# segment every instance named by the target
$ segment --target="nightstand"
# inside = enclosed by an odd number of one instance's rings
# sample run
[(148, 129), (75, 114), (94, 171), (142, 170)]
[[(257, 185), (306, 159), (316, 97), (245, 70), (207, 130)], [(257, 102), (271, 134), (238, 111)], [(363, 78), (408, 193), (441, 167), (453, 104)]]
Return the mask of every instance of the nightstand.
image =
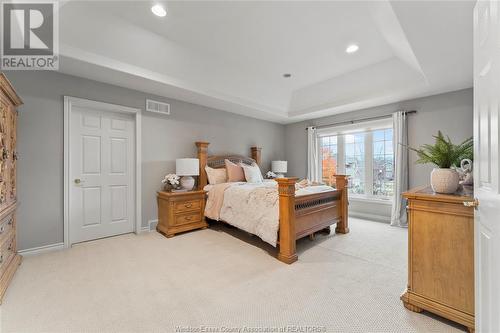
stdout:
[(158, 218), (157, 231), (163, 234), (168, 238), (173, 237), (175, 234), (200, 228), (205, 229), (208, 225), (205, 220), (204, 215), (206, 191), (197, 191), (179, 192), (167, 192), (161, 191), (157, 193), (158, 211)]

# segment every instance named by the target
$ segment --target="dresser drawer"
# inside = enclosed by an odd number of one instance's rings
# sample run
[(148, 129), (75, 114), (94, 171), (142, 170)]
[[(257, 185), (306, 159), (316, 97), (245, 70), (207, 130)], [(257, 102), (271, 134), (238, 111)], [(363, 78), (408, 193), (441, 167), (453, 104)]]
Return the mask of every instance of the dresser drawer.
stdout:
[(9, 233), (14, 227), (15, 219), (14, 212), (13, 212), (0, 221), (0, 243), (1, 245), (2, 241)]
[(15, 237), (16, 237), (14, 232), (11, 232), (8, 239), (2, 245), (0, 249), (0, 276), (3, 274), (8, 265), (15, 253)]
[(200, 210), (202, 204), (201, 200), (190, 200), (192, 201), (188, 201), (174, 202), (174, 213), (179, 213), (191, 211), (195, 211)]
[(188, 213), (180, 214), (176, 214), (174, 217), (173, 225), (176, 226), (189, 224), (199, 222), (203, 219), (202, 218), (201, 214), (198, 210), (197, 212)]

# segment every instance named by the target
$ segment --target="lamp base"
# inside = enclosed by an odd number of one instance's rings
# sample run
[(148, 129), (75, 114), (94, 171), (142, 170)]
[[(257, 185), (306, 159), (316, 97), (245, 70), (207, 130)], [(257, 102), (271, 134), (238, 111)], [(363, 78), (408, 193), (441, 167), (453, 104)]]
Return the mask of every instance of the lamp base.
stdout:
[(195, 179), (191, 176), (183, 176), (180, 181), (180, 184), (182, 188), (188, 191), (189, 191), (193, 190), (195, 183)]
[(282, 173), (276, 173), (276, 178), (285, 178), (285, 175)]

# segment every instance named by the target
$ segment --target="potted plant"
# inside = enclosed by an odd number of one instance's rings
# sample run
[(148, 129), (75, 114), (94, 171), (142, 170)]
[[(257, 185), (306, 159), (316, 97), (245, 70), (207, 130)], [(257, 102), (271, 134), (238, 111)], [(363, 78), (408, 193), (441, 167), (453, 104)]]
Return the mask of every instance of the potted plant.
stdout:
[(171, 191), (179, 188), (180, 184), (180, 178), (178, 175), (174, 174), (167, 174), (162, 181), (162, 183), (164, 186), (164, 190), (167, 191)]
[(269, 179), (275, 179), (277, 177), (276, 173), (273, 172), (273, 171), (269, 171), (266, 173), (266, 177)]
[(430, 163), (436, 166), (431, 173), (431, 186), (434, 192), (448, 194), (453, 193), (458, 189), (459, 183), (459, 175), (455, 168), (460, 165), (461, 160), (467, 158), (472, 160), (473, 148), (473, 139), (469, 138), (457, 145), (453, 144), (447, 135), (446, 139), (440, 130), (435, 137), (435, 145), (425, 144), (417, 149), (409, 147), (416, 152), (419, 158), (415, 163), (424, 164)]

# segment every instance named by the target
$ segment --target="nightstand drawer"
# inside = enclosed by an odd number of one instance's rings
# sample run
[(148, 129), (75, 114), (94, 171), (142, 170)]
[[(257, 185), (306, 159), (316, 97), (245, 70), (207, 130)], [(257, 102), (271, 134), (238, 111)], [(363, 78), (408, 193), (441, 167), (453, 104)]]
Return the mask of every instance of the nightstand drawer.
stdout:
[(174, 205), (174, 213), (179, 213), (191, 211), (196, 211), (201, 209), (202, 204), (201, 200), (192, 200), (190, 201), (185, 201), (175, 202)]
[(175, 215), (174, 217), (174, 221), (173, 225), (175, 226), (189, 224), (199, 222), (202, 220), (202, 216), (200, 212), (198, 211), (196, 212), (188, 213)]

